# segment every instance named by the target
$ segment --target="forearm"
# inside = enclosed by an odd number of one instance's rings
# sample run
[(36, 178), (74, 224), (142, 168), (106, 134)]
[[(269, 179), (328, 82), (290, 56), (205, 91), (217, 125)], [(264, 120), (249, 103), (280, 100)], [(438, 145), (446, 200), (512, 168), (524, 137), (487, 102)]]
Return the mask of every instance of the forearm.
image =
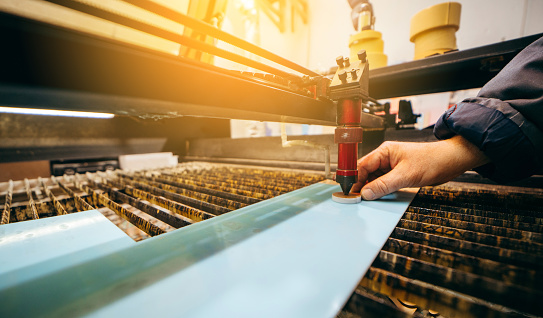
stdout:
[(475, 168), (489, 162), (488, 158), (475, 146), (461, 136), (455, 136), (449, 139), (435, 142), (425, 143), (395, 142), (385, 142), (378, 148), (358, 161), (359, 182), (353, 186), (353, 192), (361, 191), (363, 198), (367, 200), (376, 199), (405, 187), (416, 187), (439, 184), (449, 181), (467, 170)]
[(519, 180), (530, 176), (540, 171), (543, 166), (543, 37), (521, 52), (496, 76), (483, 87), (476, 98), (467, 99), (451, 108), (440, 117), (435, 126), (434, 133), (438, 139), (448, 139), (456, 135), (461, 135), (486, 154), (491, 162), (477, 169), (483, 176), (502, 183)]
[[(433, 149), (429, 150), (429, 154), (432, 153), (431, 160), (441, 167), (434, 167), (435, 170), (429, 171), (436, 176), (428, 175), (428, 182), (421, 184), (419, 186), (444, 183), (460, 175), (466, 171), (471, 170), (484, 165), (491, 161), (480, 149), (460, 135), (457, 135), (449, 139), (443, 140), (431, 144)], [(432, 169), (431, 166), (426, 169)]]

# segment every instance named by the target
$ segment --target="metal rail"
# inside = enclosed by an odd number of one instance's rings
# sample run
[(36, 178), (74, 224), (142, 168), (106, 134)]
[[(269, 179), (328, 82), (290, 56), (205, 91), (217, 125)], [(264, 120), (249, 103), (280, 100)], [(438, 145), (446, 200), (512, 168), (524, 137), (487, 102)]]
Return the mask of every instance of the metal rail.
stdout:
[(533, 35), (480, 47), (443, 54), (405, 63), (370, 70), (370, 93), (371, 97), (378, 99), (461, 90), (481, 87), (492, 78), (519, 52), (534, 41), (543, 36), (543, 33)]
[(209, 24), (186, 15), (155, 2), (143, 0), (121, 0), (123, 1), (157, 14), (161, 16), (186, 26), (194, 30), (231, 44), (237, 47), (284, 66), (307, 75), (314, 76), (321, 76), (321, 75), (295, 63), (279, 56), (260, 47), (249, 42), (234, 36), (215, 27)]
[(240, 64), (248, 66), (287, 78), (298, 79), (299, 77), (262, 63), (253, 60), (206, 43), (201, 41), (198, 41), (186, 36), (163, 29), (133, 18), (107, 10), (85, 3), (68, 0), (46, 0), (46, 1), (72, 9), (78, 11), (122, 25), (138, 30), (169, 40), (187, 47), (192, 48), (224, 58)]
[[(7, 49), (0, 52), (0, 103), (6, 106), (27, 107), (102, 112), (107, 112), (123, 115), (159, 118), (163, 117), (196, 116), (292, 122), (314, 124), (335, 125), (335, 108), (331, 102), (313, 99), (297, 93), (258, 82), (214, 66), (95, 36), (0, 12), (0, 40)], [(40, 59), (34, 57), (33, 52), (39, 52)]]

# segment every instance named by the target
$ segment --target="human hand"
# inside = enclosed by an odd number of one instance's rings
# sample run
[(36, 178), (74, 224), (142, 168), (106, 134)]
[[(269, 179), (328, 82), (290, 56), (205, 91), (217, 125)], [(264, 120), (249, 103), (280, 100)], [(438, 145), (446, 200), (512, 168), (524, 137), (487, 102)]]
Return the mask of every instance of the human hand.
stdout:
[(424, 143), (408, 142), (384, 142), (381, 146), (362, 158), (358, 160), (358, 183), (353, 185), (352, 192), (361, 192), (362, 198), (366, 200), (374, 200), (405, 187), (417, 187), (440, 184), (451, 180), (468, 170), (478, 167), (490, 161), (475, 145), (458, 135), (449, 139), (435, 142)]

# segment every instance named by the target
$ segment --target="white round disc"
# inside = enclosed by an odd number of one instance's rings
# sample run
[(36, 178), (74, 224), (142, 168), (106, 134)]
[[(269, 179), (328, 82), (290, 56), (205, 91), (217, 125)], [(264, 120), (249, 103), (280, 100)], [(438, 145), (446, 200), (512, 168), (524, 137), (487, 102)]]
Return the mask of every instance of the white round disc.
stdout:
[(360, 194), (350, 193), (347, 195), (343, 194), (343, 192), (336, 192), (332, 194), (332, 197), (333, 201), (340, 203), (349, 204), (353, 204), (361, 202), (361, 196)]

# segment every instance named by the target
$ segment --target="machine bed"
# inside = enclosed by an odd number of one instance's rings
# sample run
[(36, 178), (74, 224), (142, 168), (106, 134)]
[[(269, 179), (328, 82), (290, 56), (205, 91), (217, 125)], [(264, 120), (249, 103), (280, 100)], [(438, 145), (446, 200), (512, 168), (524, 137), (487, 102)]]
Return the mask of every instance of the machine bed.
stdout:
[[(406, 315), (410, 307), (416, 317), (427, 315), (450, 317), (482, 316), (537, 315), (542, 312), (538, 300), (542, 293), (541, 288), (543, 276), (540, 265), (543, 260), (543, 191), (536, 188), (494, 186), (456, 182), (451, 182), (441, 186), (421, 188), (395, 227), (366, 273), (338, 315), (350, 317), (357, 316)], [(132, 172), (122, 171), (94, 173), (37, 180), (14, 181), (10, 192), (10, 183), (0, 184), (2, 198), (11, 198), (11, 206), (3, 202), (4, 213), (8, 211), (10, 223), (29, 222), (35, 217), (42, 219), (56, 217), (62, 213), (77, 214), (79, 210), (96, 209), (138, 244), (181, 228), (190, 228), (193, 224), (222, 215), (235, 214), (236, 210), (305, 189), (312, 184), (323, 184), (324, 174), (307, 171), (199, 162), (190, 162), (171, 168)], [(260, 232), (256, 231), (249, 236), (258, 237)], [(352, 262), (346, 254), (344, 262)], [(312, 203), (303, 209), (311, 209)]]

